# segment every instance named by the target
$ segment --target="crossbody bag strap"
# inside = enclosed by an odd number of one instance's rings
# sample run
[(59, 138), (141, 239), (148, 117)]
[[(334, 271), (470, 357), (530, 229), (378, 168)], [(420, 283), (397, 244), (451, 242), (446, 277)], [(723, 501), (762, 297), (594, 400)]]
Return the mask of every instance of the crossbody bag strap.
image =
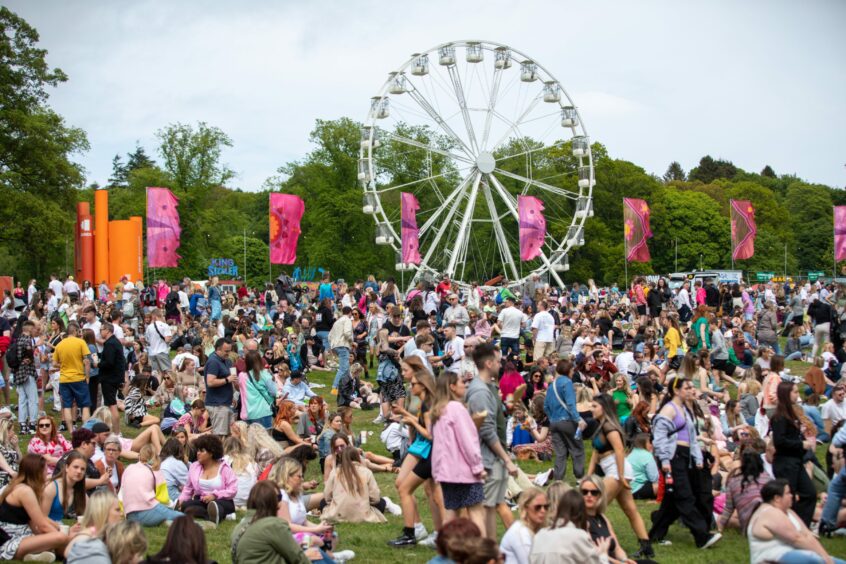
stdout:
[(570, 411), (568, 407), (561, 397), (559, 392), (557, 388), (556, 381), (553, 381), (552, 386), (554, 392), (556, 397), (561, 405), (563, 407), (570, 417), (572, 417), (572, 413)]

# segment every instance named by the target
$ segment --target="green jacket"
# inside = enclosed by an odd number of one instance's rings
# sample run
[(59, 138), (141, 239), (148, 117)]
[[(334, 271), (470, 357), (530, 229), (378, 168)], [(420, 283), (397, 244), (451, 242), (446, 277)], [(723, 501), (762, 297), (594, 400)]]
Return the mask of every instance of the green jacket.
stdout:
[(234, 564), (310, 564), (310, 561), (293, 537), (288, 524), (283, 520), (275, 516), (262, 518), (255, 522), (251, 523), (254, 512), (250, 511), (241, 521), (232, 534), (232, 560)]

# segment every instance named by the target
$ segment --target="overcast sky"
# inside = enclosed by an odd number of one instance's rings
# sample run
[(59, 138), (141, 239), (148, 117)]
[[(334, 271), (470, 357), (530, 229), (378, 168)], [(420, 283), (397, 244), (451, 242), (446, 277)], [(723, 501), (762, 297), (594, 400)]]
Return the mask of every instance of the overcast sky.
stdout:
[(72, 124), (86, 130), (92, 150), (78, 157), (91, 181), (107, 184), (113, 155), (132, 151), (137, 140), (156, 159), (155, 131), (169, 123), (205, 121), (228, 132), (235, 146), (224, 153), (224, 161), (237, 173), (234, 186), (254, 191), (284, 163), (302, 158), (311, 148), (307, 137), (316, 120), (348, 116), (361, 121), (388, 72), (401, 65), (410, 54), (453, 39), (483, 39), (509, 44), (536, 59), (559, 79), (578, 105), (591, 138), (605, 144), (613, 157), (629, 160), (660, 176), (674, 159), (688, 171), (705, 154), (726, 159), (747, 170), (759, 171), (768, 163), (780, 174), (792, 172), (810, 181), (846, 186), (846, 33), (846, 1), (595, 1), (466, 1), (386, 2), (182, 1), (8, 0), (5, 4), (37, 28), (50, 65), (62, 68), (71, 79), (52, 93), (50, 104)]

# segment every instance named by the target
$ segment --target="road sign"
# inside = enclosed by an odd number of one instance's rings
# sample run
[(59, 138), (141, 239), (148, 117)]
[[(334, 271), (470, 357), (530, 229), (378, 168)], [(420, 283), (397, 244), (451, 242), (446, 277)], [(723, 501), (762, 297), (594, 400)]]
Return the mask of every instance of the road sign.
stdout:
[(809, 271), (808, 274), (808, 278), (810, 282), (814, 282), (820, 278), (825, 276), (825, 272), (823, 271)]
[(756, 273), (757, 281), (760, 282), (767, 282), (771, 280), (772, 280), (776, 273), (772, 272), (758, 272)]

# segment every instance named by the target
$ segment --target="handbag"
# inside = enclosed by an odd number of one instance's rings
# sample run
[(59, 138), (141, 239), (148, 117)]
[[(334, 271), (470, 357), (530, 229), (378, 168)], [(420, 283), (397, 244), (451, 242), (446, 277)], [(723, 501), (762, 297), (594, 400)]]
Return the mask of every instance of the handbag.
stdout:
[(421, 459), (428, 459), (431, 453), (432, 443), (428, 440), (417, 434), (413, 443), (408, 447), (408, 453), (416, 456)]
[(150, 469), (151, 473), (153, 476), (155, 487), (155, 499), (160, 503), (166, 506), (169, 506), (171, 499), (170, 501), (169, 493), (167, 488), (167, 484), (164, 480), (160, 483), (157, 483), (155, 474), (151, 467)]

